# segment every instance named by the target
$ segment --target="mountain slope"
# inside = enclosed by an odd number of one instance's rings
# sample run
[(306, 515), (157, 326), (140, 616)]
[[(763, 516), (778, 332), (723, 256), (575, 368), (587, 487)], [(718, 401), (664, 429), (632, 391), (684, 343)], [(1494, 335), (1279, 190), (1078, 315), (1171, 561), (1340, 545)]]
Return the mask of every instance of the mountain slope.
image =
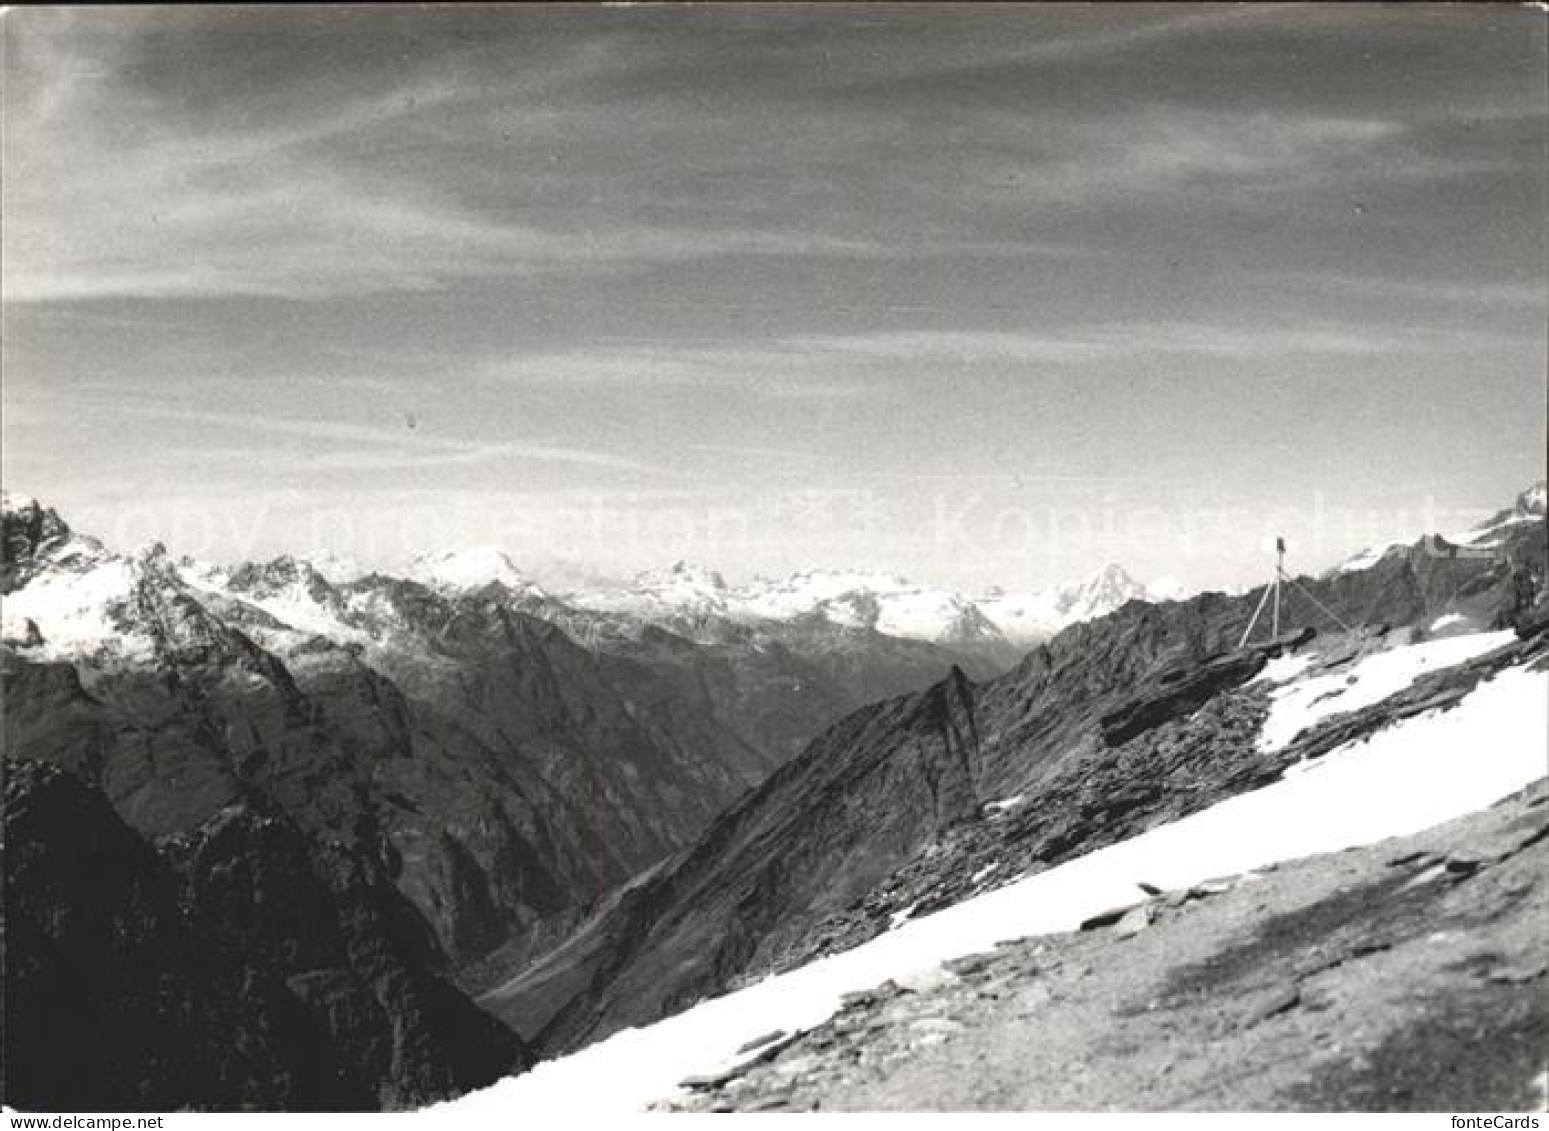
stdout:
[[(844, 945), (868, 937), (908, 905), (887, 897), (888, 877), (935, 851), (960, 828), (982, 818), (986, 803), (1020, 794), (1031, 799), (1029, 822), (1016, 826), (1036, 861), (1055, 862), (1117, 835), (1128, 835), (1257, 782), (1281, 768), (1254, 756), (1235, 777), (1220, 759), (1245, 747), (1234, 718), (1264, 709), (1228, 693), (1253, 677), (1263, 658), (1233, 652), (1263, 591), (1233, 597), (1213, 594), (1156, 606), (1135, 602), (1106, 617), (1070, 628), (1004, 676), (975, 686), (959, 673), (926, 693), (864, 709), (840, 723), (713, 826), (690, 854), (627, 895), (612, 913), (607, 946), (590, 951), (590, 989), (561, 1011), (543, 1035), (545, 1052), (571, 1049), (623, 1026), (648, 1022), (701, 997), (823, 952), (830, 928)], [(1336, 625), (1325, 651), (1334, 660), (1401, 643), (1445, 612), (1495, 623), (1512, 602), (1511, 574), (1502, 561), (1436, 558), (1419, 544), (1373, 570), (1300, 583), (1287, 597), (1283, 621), (1292, 631), (1330, 626), (1326, 608), (1366, 631), (1345, 635)], [(1515, 552), (1544, 563), (1542, 524), (1515, 528)], [(1114, 735), (1112, 719), (1142, 719), (1140, 730)], [(1175, 716), (1203, 729), (1198, 735), (1168, 731)], [(1207, 700), (1220, 700), (1221, 718), (1196, 710)], [(492, 1009), (519, 1008), (520, 1001), (492, 997)], [(1137, 772), (1103, 776), (1133, 758)]]
[[(1085, 1036), (1116, 1065), (1145, 1066), (1147, 1053), (1177, 1050), (1174, 1039), (1127, 1045), (1128, 1019), (1160, 1009), (1200, 1010), (1210, 1038), (1195, 1052), (1229, 1072), (1237, 1031), (1305, 1006), (1308, 1027), (1335, 1045), (1371, 1047), (1387, 1035), (1419, 1042), (1411, 1066), (1471, 1044), (1472, 1063), (1510, 1066), (1492, 1077), (1491, 1094), (1521, 1097), (1540, 1061), (1531, 1010), (1490, 1011), (1457, 999), (1416, 1001), (1411, 973), (1439, 974), (1466, 993), (1483, 972), (1517, 987), (1542, 976), (1542, 950), (1529, 902), (1543, 899), (1530, 882), (1544, 836), (1540, 789), (1475, 840), (1439, 832), (1417, 850), (1383, 853), (1371, 887), (1335, 890), (1331, 907), (1270, 919), (1257, 877), (1300, 857), (1407, 836), (1498, 802), (1545, 775), (1542, 719), (1549, 693), (1548, 617), (1518, 638), (1463, 665), (1427, 661), (1423, 652), (1406, 657), (1411, 673), (1431, 671), (1396, 700), (1372, 705), (1375, 713), (1335, 718), (1306, 738), (1310, 759), (1270, 775), (1267, 783), (1103, 848), (1019, 876), (1016, 861), (1000, 886), (903, 922), (866, 943), (697, 1004), (655, 1025), (626, 1031), (460, 1101), (456, 1111), (497, 1119), (509, 1111), (614, 1113), (684, 1096), (678, 1085), (705, 1094), (716, 1108), (790, 1095), (843, 1097), (846, 1081), (908, 1073), (892, 1053), (937, 1047), (973, 1023), (959, 1012), (948, 1025), (929, 1002), (962, 1004), (950, 991), (992, 965), (1002, 939), (1021, 962), (985, 989), (1010, 995), (1019, 1056), (1076, 1068)], [(1026, 938), (1081, 929), (1121, 946), (1146, 948), (1149, 929), (1181, 908), (1231, 890), (1230, 875), (1244, 875), (1250, 938), (1218, 967), (1204, 959), (1177, 988), (1185, 1000), (1169, 1003), (1128, 977), (1129, 970), (1101, 971), (1094, 947), (1077, 948), (1098, 1009), (1062, 1012), (1043, 975), (1061, 964), (1063, 940)], [(1335, 969), (1374, 1006), (1409, 997), (1411, 1006), (1367, 1016), (1356, 1008), (1350, 1032), (1319, 1012), (1343, 1004), (1299, 982)], [(1324, 679), (1301, 655), (1283, 657), (1264, 670), (1273, 714), (1305, 710), (1299, 693)], [(1428, 883), (1444, 889), (1466, 882), (1469, 890), (1442, 911), (1452, 920), (1440, 935), (1414, 909)], [(996, 1078), (960, 1061), (952, 1095), (983, 1088), (968, 1106), (997, 1106)], [(1493, 931), (1508, 915), (1519, 964), (1501, 955)], [(1267, 1048), (1269, 1064), (1301, 1064), (1304, 1046)], [(1023, 1063), (1020, 1077), (1033, 1087), (1061, 1081)], [(1119, 1107), (1139, 1106), (1124, 1092), (1086, 1092)], [(1381, 955), (1415, 943), (1397, 972)], [(1425, 1026), (1386, 1027), (1424, 1012)], [(1449, 960), (1472, 954), (1481, 965), (1458, 968)], [(932, 1105), (907, 1092), (890, 1103)], [(1037, 804), (1005, 798), (997, 810)], [(1374, 938), (1357, 933), (1365, 920), (1378, 928)], [(1399, 1083), (1380, 1069), (1367, 1080)], [(607, 1091), (588, 1087), (597, 1077), (611, 1081)], [(1011, 1059), (986, 1057), (1015, 1074)], [(784, 1079), (762, 1079), (763, 1063)], [(1328, 858), (1336, 872), (1349, 855)], [(1372, 656), (1378, 664), (1402, 650)]]
[(1135, 908), (1125, 926), (1003, 942), (991, 951), (958, 958), (919, 982), (919, 993), (884, 984), (809, 1031), (775, 1041), (748, 1068), (704, 1077), (660, 1106), (673, 1111), (1256, 1110), (1362, 1111), (1541, 1110), (1545, 1099), (1542, 1051), (1549, 1029), (1540, 923), (1549, 912), (1543, 781), (1486, 810), (1411, 837), (1176, 889)]
[[(364, 812), (380, 829), (405, 887), (458, 960), (481, 956), (527, 923), (605, 890), (684, 843), (723, 805), (765, 775), (770, 763), (731, 732), (691, 712), (628, 701), (594, 659), (552, 626), (492, 601), (449, 600), (411, 583), (377, 578), (336, 589), (304, 565), (287, 559), (234, 571), (218, 592), (189, 585), (162, 555), (110, 560), (89, 575), (86, 595), (62, 567), (33, 581), (7, 601), (7, 622), (26, 614), (41, 640), (17, 642), (7, 734), (9, 748), (55, 758), (103, 786), (132, 825), (154, 836), (180, 832), (255, 789), (275, 797), (317, 835), (350, 836)], [(55, 680), (30, 671), (39, 655), (70, 660), (84, 695), (67, 714), (29, 694)], [(83, 609), (111, 632), (98, 643), (73, 630)], [(74, 593), (64, 617), (55, 590)], [(83, 725), (96, 736), (89, 747), (77, 741)], [(117, 590), (94, 584), (110, 571)]]
[[(173, 562), (158, 546), (132, 556), (113, 554), (31, 502), (6, 511), (7, 585), (4, 609), (5, 748), (8, 756), (52, 762), (101, 792), (128, 830), (163, 855), (236, 808), (282, 822), (298, 859), (318, 875), (359, 877), (324, 886), (316, 905), (359, 926), (347, 945), (353, 956), (402, 936), (413, 941), (404, 977), (439, 977), (488, 956), (537, 924), (596, 898), (691, 839), (716, 811), (768, 773), (772, 760), (670, 686), (657, 670), (620, 657), (602, 661), (549, 623), (522, 612), (504, 591), (447, 595), (398, 579), (369, 577), (336, 587), (306, 564), (286, 558), (224, 572)], [(407, 1105), (484, 1078), (458, 1067), (459, 1041), (422, 1039), (426, 1068), (393, 1056), (355, 1079), (381, 1104)], [(482, 1016), (448, 984), (403, 1006), (409, 1013)], [(235, 940), (233, 961), (269, 976), (288, 968), (264, 953), (262, 931)], [(22, 1032), (53, 1008), (71, 1010), (68, 978), (21, 1023)], [(365, 1022), (338, 1035), (338, 1057), (379, 1041)], [(324, 981), (318, 991), (350, 1011), (347, 985)], [(511, 1034), (490, 1020), (495, 1048), (521, 1049)], [(268, 1027), (257, 1004), (236, 1024)], [(107, 940), (71, 940), (86, 953)], [(471, 1041), (483, 1022), (462, 1022)], [(360, 904), (359, 883), (375, 894)]]

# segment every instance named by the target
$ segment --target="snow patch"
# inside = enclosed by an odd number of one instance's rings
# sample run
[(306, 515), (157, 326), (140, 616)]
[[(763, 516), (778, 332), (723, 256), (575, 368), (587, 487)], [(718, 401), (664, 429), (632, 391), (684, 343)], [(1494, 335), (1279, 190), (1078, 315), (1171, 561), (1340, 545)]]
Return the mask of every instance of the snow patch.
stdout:
[(79, 571), (49, 568), (30, 579), (25, 586), (5, 596), (0, 605), (0, 632), (7, 640), (24, 641), (28, 636), (27, 621), (34, 622), (44, 642), (27, 649), (28, 658), (43, 660), (67, 660), (101, 653), (129, 660), (147, 660), (154, 656), (155, 644), (147, 633), (131, 631), (114, 616), (114, 611), (131, 600), (138, 578), (131, 560), (107, 556)]
[(1327, 576), (1336, 576), (1346, 573), (1360, 572), (1371, 568), (1378, 564), (1389, 552), (1396, 548), (1395, 543), (1384, 546), (1369, 548), (1333, 568)]
[(335, 611), (326, 604), (315, 599), (300, 584), (263, 597), (240, 593), (230, 594), (236, 599), (260, 609), (292, 629), (314, 636), (321, 636), (339, 644), (351, 641), (364, 642), (369, 639), (367, 634), (343, 621)]
[(1271, 692), (1271, 709), (1258, 738), (1258, 748), (1266, 752), (1281, 750), (1303, 730), (1326, 717), (1370, 706), (1410, 686), (1419, 676), (1461, 663), (1505, 645), (1516, 638), (1510, 630), (1500, 632), (1471, 634), (1400, 647), (1368, 656), (1353, 665), (1293, 682)]
[(1303, 652), (1295, 654), (1285, 654), (1270, 660), (1252, 682), (1265, 682), (1276, 686), (1287, 683), (1299, 676), (1313, 663), (1319, 658), (1317, 652)]

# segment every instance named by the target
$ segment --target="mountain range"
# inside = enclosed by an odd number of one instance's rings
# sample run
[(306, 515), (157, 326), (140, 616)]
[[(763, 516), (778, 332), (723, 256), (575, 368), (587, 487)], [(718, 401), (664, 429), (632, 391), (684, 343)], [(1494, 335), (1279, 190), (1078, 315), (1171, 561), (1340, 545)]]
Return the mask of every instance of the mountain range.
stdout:
[[(1240, 642), (1265, 591), (1201, 594), (1182, 602), (1128, 603), (1110, 615), (1070, 627), (1001, 676), (975, 683), (960, 671), (923, 692), (874, 704), (847, 717), (714, 823), (691, 852), (636, 887), (585, 929), (585, 946), (574, 945), (482, 999), (500, 1015), (531, 1022), (551, 1000), (553, 978), (587, 986), (534, 1036), (544, 1053), (569, 1051), (623, 1027), (645, 1024), (702, 999), (877, 935), (900, 913), (920, 914), (963, 897), (979, 867), (1006, 857), (1008, 836), (1027, 867), (1043, 867), (1134, 834), (1274, 777), (1284, 764), (1254, 756), (1253, 735), (1263, 722), (1262, 702), (1236, 694), (1273, 656), (1321, 631), (1346, 655), (1434, 631), (1469, 631), (1501, 624), (1515, 601), (1512, 559), (1544, 576), (1544, 517), (1540, 511), (1503, 526), (1500, 557), (1438, 558), (1423, 539), (1371, 566), (1288, 586), (1280, 640), (1243, 648)], [(986, 806), (1007, 796), (1027, 799), (1012, 821), (992, 821)], [(974, 847), (977, 828), (997, 846), (994, 854)]]
[[(1037, 598), (964, 598), (878, 575), (813, 572), (737, 587), (687, 564), (614, 585), (550, 592), (498, 551), (433, 552), (397, 577), (286, 557), (222, 568), (174, 557), (161, 547), (115, 552), (34, 500), (7, 495), (0, 515), (5, 747), (6, 1102), (18, 1106), (361, 1108), (414, 1106), (476, 1088), (549, 1055), (884, 932), (895, 918), (949, 905), (974, 890), (992, 837), (1033, 868), (1051, 865), (1248, 788), (1280, 765), (1245, 759), (1264, 706), (1241, 689), (1270, 658), (1319, 630), (1358, 650), (1395, 636), (1480, 630), (1521, 614), (1507, 555), (1543, 574), (1542, 489), (1485, 523), (1496, 558), (1438, 557), (1422, 542), (1302, 585), (1285, 607), (1286, 639), (1237, 647), (1261, 591), (1150, 603), (1121, 569)], [(991, 827), (996, 799), (1039, 798)], [(1061, 623), (1060, 631), (1025, 654), (1016, 643)]]
[(729, 586), (717, 571), (680, 561), (669, 569), (641, 573), (631, 583), (567, 590), (562, 597), (576, 607), (668, 621), (717, 616), (745, 622), (780, 621), (816, 616), (841, 625), (873, 628), (884, 634), (956, 646), (1028, 645), (1050, 637), (1068, 625), (1113, 611), (1130, 600), (1155, 600), (1180, 596), (1175, 586), (1159, 593), (1134, 580), (1119, 565), (1108, 565), (1088, 579), (1017, 597), (998, 589), (974, 598), (952, 590), (917, 584), (902, 577), (879, 572), (809, 569), (782, 579), (758, 578), (744, 586)]
[[(437, 1027), (438, 1011), (479, 1015), (463, 991), (509, 975), (625, 882), (689, 844), (717, 813), (777, 768), (829, 722), (869, 701), (927, 686), (959, 665), (989, 675), (1007, 660), (1006, 652), (960, 651), (810, 607), (766, 618), (667, 600), (655, 579), (575, 605), (545, 592), (498, 551), (440, 551), (417, 560), (404, 578), (362, 573), (343, 559), (278, 559), (220, 567), (172, 556), (160, 545), (118, 553), (32, 498), (5, 495), (0, 580), (8, 760), (8, 828), (38, 832), (37, 858), (24, 844), (8, 854), (8, 920), (16, 938), (47, 937), (65, 917), (142, 918), (149, 924), (133, 953), (91, 954), (30, 970), (32, 989), (7, 995), (7, 1031), (50, 1033), (9, 1058), (8, 1095), (46, 1094), (146, 1018), (158, 989), (117, 1001), (96, 982), (67, 976), (78, 960), (101, 971), (155, 970), (154, 985), (175, 981), (209, 1071), (187, 1075), (148, 1066), (104, 1080), (105, 1095), (131, 1079), (146, 1104), (223, 1106), (259, 1097), (288, 1106), (403, 1106), (464, 1089), (524, 1062), (521, 1042), (494, 1022)], [(217, 999), (234, 978), (264, 981), (254, 1005), (281, 1047), (329, 1049), (338, 1069), (312, 1076), (274, 1049), (261, 1065), (209, 1035), (229, 1028)], [(37, 890), (53, 869), (87, 869), (51, 825), (53, 809), (78, 810), (103, 843), (124, 844), (124, 876)], [(264, 915), (261, 904), (306, 889), (333, 942), (319, 952), (303, 923)], [(209, 978), (157, 964), (156, 954), (221, 951), (230, 961)], [(168, 1067), (189, 1049), (157, 1049)]]

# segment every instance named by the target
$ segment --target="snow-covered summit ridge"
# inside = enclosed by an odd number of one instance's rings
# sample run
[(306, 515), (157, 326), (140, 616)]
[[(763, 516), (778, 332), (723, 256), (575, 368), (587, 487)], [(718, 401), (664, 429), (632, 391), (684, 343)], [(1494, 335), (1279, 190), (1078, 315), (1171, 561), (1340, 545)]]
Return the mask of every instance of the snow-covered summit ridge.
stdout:
[(1156, 600), (1173, 599), (1179, 595), (1177, 583), (1170, 583), (1163, 592), (1153, 592), (1117, 564), (1109, 564), (1084, 581), (1065, 584), (1046, 591), (1023, 595), (995, 595), (978, 601), (982, 610), (1013, 641), (1026, 644), (1051, 635), (1072, 624), (1106, 615), (1133, 600)]
[[(505, 551), (492, 545), (439, 550), (414, 559), (401, 576), (443, 593), (472, 592), (495, 584), (528, 601), (550, 604), (556, 599), (581, 610), (677, 627), (711, 617), (747, 624), (815, 619), (836, 626), (869, 629), (888, 636), (1003, 652), (1050, 637), (1071, 623), (1107, 614), (1130, 600), (1173, 595), (1152, 593), (1114, 564), (1085, 580), (1036, 593), (970, 596), (948, 588), (917, 583), (893, 573), (854, 569), (807, 569), (782, 578), (761, 577), (734, 587), (715, 569), (685, 561), (639, 574), (627, 581), (585, 581), (554, 592), (544, 588)], [(355, 562), (326, 552), (305, 558), (283, 555), (268, 562), (218, 566), (187, 557), (162, 564), (181, 580), (197, 590), (234, 596), (300, 628), (328, 635), (348, 635), (337, 588), (350, 586), (365, 574)], [(5, 493), (7, 558), (18, 563), (13, 589), (38, 571), (84, 569), (115, 557), (94, 539), (74, 534), (58, 516), (28, 496)]]
[(920, 584), (894, 573), (849, 569), (808, 569), (780, 578), (758, 577), (743, 586), (729, 586), (717, 571), (681, 562), (667, 570), (649, 571), (624, 584), (589, 586), (559, 593), (560, 598), (580, 608), (663, 619), (716, 615), (743, 622), (767, 621), (784, 622), (813, 616), (837, 625), (871, 628), (886, 635), (943, 643), (1031, 643), (1047, 638), (1073, 622), (1107, 614), (1133, 599), (1164, 599), (1178, 595), (1175, 587), (1154, 595), (1119, 566), (1110, 564), (1088, 579), (1041, 592), (1011, 596), (998, 589), (974, 598), (949, 588)]
[(515, 564), (506, 553), (492, 546), (481, 546), (463, 549), (444, 550), (422, 555), (410, 563), (405, 576), (431, 588), (445, 590), (477, 589), (493, 583), (501, 584), (514, 592), (545, 596), (541, 587)]
[(28, 510), (42, 509), (36, 499), (28, 495), (0, 487), (0, 513), (8, 515)]
[[(1441, 534), (1444, 541), (1459, 545), (1483, 547), (1491, 545), (1496, 538), (1517, 525), (1543, 520), (1546, 515), (1546, 500), (1549, 496), (1549, 485), (1540, 480), (1518, 494), (1512, 506), (1502, 510), (1465, 531)], [(1342, 562), (1329, 571), (1328, 576), (1371, 569), (1390, 554), (1399, 552), (1406, 547), (1401, 543), (1391, 543), (1368, 548)]]

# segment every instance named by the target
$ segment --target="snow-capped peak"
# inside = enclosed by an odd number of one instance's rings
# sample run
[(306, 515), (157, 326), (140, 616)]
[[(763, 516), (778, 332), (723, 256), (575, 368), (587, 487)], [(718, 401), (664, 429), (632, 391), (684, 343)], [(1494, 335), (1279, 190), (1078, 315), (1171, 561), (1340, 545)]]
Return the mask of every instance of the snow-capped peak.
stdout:
[(324, 549), (307, 555), (306, 561), (318, 574), (334, 585), (343, 585), (365, 576), (369, 571), (352, 557)]
[(1084, 581), (1058, 587), (1055, 608), (1058, 613), (1072, 620), (1090, 619), (1113, 611), (1133, 599), (1146, 599), (1146, 588), (1136, 581), (1119, 564), (1108, 564)]
[(1164, 581), (1157, 594), (1135, 579), (1119, 564), (1108, 564), (1086, 579), (1027, 594), (1008, 594), (1003, 591), (995, 591), (979, 599), (978, 605), (1009, 639), (1016, 643), (1027, 644), (1052, 636), (1072, 624), (1107, 615), (1132, 600), (1180, 599), (1185, 593), (1184, 586), (1175, 580)]
[[(1038, 642), (1073, 622), (1107, 614), (1132, 599), (1147, 599), (1147, 590), (1120, 566), (1109, 565), (1085, 581), (1034, 594), (1009, 596), (998, 589), (976, 600), (948, 588), (917, 583), (894, 573), (853, 569), (807, 569), (782, 578), (757, 577), (747, 584), (730, 588), (714, 570), (680, 562), (668, 569), (643, 572), (630, 584), (600, 586), (564, 593), (565, 600), (580, 607), (667, 621), (709, 614), (744, 622), (777, 621), (816, 616), (838, 626), (870, 628), (887, 635), (953, 645), (1005, 645)], [(1175, 584), (1165, 595), (1174, 598), (1182, 588)]]
[(97, 539), (74, 532), (55, 511), (28, 497), (6, 492), (3, 500), (4, 568), (0, 575), (5, 596), (0, 605), (0, 638), (34, 660), (63, 660), (89, 656), (111, 661), (139, 662), (155, 654), (158, 634), (163, 641), (172, 638), (176, 624), (161, 623), (153, 634), (141, 610), (147, 598), (179, 587), (176, 569), (158, 543), (130, 555), (111, 553)]
[(39, 511), (44, 510), (35, 498), (24, 494), (0, 488), (0, 513), (7, 515), (16, 514), (26, 511)]
[(671, 589), (691, 593), (718, 593), (726, 591), (728, 587), (721, 573), (705, 566), (680, 560), (667, 569), (644, 571), (635, 577), (635, 587), (643, 589)]
[(76, 533), (55, 511), (29, 496), (0, 490), (0, 538), (3, 542), (3, 563), (0, 567), (0, 592), (8, 593), (26, 584), (32, 577), (48, 573), (81, 573), (101, 562), (107, 555), (101, 543), (94, 538)]
[(734, 593), (736, 613), (745, 618), (780, 620), (815, 615), (839, 625), (872, 628), (886, 635), (937, 642), (962, 644), (1005, 643), (999, 631), (970, 600), (953, 590), (918, 584), (896, 574), (858, 570), (813, 569), (797, 572), (782, 580), (759, 578)]
[(607, 583), (567, 592), (562, 596), (569, 604), (592, 611), (622, 614), (646, 620), (675, 622), (681, 618), (697, 618), (709, 615), (726, 616), (732, 612), (729, 603), (731, 592), (721, 574), (710, 568), (680, 560), (668, 568), (649, 570), (639, 573), (627, 584)]
[(1540, 481), (1518, 494), (1515, 506), (1516, 513), (1526, 517), (1544, 517), (1549, 510), (1549, 482)]
[[(1546, 481), (1539, 481), (1518, 494), (1512, 506), (1498, 512), (1466, 531), (1441, 535), (1444, 541), (1456, 544), (1479, 546), (1489, 544), (1493, 539), (1520, 524), (1543, 520), (1546, 515)], [(1332, 576), (1369, 569), (1385, 558), (1388, 554), (1402, 549), (1402, 543), (1392, 543), (1382, 546), (1369, 548), (1335, 566), (1326, 576)]]
[(932, 590), (912, 583), (900, 576), (857, 570), (810, 569), (795, 573), (784, 579), (758, 578), (738, 591), (738, 602), (745, 615), (767, 619), (782, 620), (809, 614), (831, 604), (837, 609), (847, 610), (841, 616), (854, 616), (857, 596), (877, 599), (910, 597), (949, 601), (957, 595), (946, 590)]
[(484, 546), (453, 550), (445, 550), (420, 556), (410, 564), (406, 576), (433, 588), (445, 590), (464, 590), (481, 588), (492, 583), (498, 583), (513, 591), (543, 596), (543, 592), (536, 582), (518, 568), (504, 552), (494, 547)]

